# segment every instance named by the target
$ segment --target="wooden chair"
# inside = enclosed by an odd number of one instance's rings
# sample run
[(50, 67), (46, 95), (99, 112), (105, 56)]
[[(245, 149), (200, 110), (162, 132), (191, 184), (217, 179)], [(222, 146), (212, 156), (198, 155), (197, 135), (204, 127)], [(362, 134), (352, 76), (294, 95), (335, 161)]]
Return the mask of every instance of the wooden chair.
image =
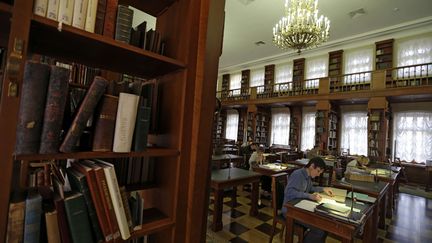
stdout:
[[(284, 193), (285, 187), (287, 183), (288, 177), (288, 173), (279, 173), (271, 176), (272, 180), (272, 197), (273, 219), (272, 230), (270, 238), (268, 243), (271, 243), (276, 230), (277, 223), (283, 224), (282, 230), (280, 234), (281, 240), (286, 226), (286, 220), (283, 216), (279, 211), (283, 207)], [(303, 242), (304, 231), (303, 227), (299, 225), (295, 225), (294, 229), (294, 233), (298, 236), (298, 241), (299, 243)]]

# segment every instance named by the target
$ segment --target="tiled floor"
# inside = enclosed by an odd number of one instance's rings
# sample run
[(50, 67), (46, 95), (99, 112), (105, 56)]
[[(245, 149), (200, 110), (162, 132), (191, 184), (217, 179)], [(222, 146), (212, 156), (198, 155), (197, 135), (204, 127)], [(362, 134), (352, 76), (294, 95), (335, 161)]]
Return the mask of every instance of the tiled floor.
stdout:
[[(268, 242), (271, 230), (272, 218), (272, 211), (270, 201), (262, 198), (258, 217), (252, 217), (248, 215), (250, 206), (249, 192), (243, 191), (239, 188), (238, 204), (233, 210), (230, 206), (230, 198), (225, 198), (222, 218), (223, 224), (223, 230), (218, 232), (213, 232), (210, 228), (212, 220), (213, 207), (212, 200), (209, 206), (209, 214), (207, 223), (208, 227), (207, 234), (207, 243), (217, 243), (232, 242), (239, 243), (246, 242), (255, 243)], [(397, 201), (395, 213), (392, 219), (386, 219), (386, 230), (379, 230), (378, 235), (379, 242), (386, 242), (421, 243), (432, 242), (432, 199), (427, 198), (404, 193), (400, 193), (397, 197)], [(273, 242), (277, 243), (282, 242), (278, 229), (277, 234), (273, 237)], [(339, 242), (339, 241), (330, 237), (327, 237), (326, 243)], [(424, 194), (424, 188), (416, 188), (411, 186), (410, 190), (421, 190), (420, 196)], [(355, 242), (363, 242), (359, 239), (355, 239)]]

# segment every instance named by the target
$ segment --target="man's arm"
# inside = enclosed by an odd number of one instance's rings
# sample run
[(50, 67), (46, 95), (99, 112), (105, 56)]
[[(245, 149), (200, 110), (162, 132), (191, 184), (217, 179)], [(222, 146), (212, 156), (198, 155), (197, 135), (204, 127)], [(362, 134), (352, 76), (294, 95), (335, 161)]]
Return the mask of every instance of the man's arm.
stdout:
[(311, 198), (309, 193), (303, 191), (303, 187), (305, 183), (307, 183), (301, 173), (292, 173), (288, 180), (287, 186), (285, 192), (285, 194), (288, 202), (289, 201), (296, 199), (301, 199), (305, 198), (307, 199)]

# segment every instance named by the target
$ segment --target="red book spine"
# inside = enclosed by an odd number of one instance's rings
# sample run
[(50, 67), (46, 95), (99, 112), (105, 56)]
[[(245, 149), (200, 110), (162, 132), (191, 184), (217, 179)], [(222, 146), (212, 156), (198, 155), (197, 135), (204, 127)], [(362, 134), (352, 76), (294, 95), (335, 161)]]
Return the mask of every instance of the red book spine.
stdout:
[(95, 129), (93, 143), (93, 151), (112, 151), (113, 145), (114, 133), (116, 118), (118, 103), (118, 97), (109, 95), (105, 95), (100, 103), (100, 104), (95, 122)]
[(96, 17), (95, 29), (94, 33), (102, 35), (103, 34), (104, 24), (106, 9), (107, 0), (98, 0), (98, 3)]
[(110, 38), (114, 38), (115, 28), (116, 19), (117, 13), (118, 0), (107, 0), (106, 3), (106, 9), (104, 22), (103, 35), (106, 36)]

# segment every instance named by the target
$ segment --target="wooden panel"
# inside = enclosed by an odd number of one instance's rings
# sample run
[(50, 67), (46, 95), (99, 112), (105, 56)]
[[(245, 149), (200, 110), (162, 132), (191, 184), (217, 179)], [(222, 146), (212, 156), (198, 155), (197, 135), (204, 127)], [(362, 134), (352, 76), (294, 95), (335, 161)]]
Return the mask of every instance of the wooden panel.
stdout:
[(136, 8), (153, 16), (158, 16), (164, 12), (169, 6), (173, 4), (176, 0), (144, 0), (146, 1), (140, 0), (119, 0), (119, 4), (128, 5), (130, 5)]
[(386, 87), (386, 71), (384, 70), (378, 70), (373, 72), (372, 73), (371, 90), (384, 90)]
[(386, 110), (388, 107), (388, 103), (386, 97), (373, 97), (369, 100), (368, 105), (368, 109), (382, 109)]

